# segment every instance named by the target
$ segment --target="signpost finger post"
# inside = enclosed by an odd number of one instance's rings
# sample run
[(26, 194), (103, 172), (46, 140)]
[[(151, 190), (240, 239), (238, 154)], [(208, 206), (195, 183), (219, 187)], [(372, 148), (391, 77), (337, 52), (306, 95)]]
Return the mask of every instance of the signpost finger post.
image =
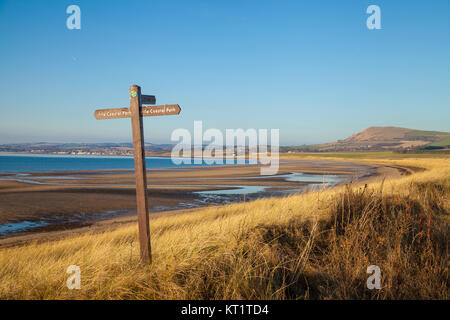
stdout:
[(156, 97), (148, 95), (141, 95), (141, 88), (136, 85), (132, 85), (129, 90), (130, 100), (130, 108), (99, 109), (95, 111), (94, 116), (98, 119), (131, 118), (133, 141), (135, 169), (136, 183), (136, 193), (139, 236), (141, 260), (145, 263), (151, 263), (151, 248), (149, 222), (147, 183), (144, 143), (143, 116), (178, 115), (181, 110), (179, 105), (143, 106), (141, 104), (156, 104)]

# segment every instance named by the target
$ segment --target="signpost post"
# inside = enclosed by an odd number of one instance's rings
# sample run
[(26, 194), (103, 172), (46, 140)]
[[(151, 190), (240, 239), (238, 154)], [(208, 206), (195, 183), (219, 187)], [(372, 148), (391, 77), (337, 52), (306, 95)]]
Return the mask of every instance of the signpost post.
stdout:
[(96, 110), (94, 115), (97, 120), (105, 119), (126, 118), (131, 118), (133, 139), (136, 185), (137, 212), (138, 216), (140, 251), (142, 261), (146, 263), (151, 263), (151, 248), (149, 224), (149, 218), (146, 169), (144, 143), (143, 120), (142, 117), (146, 116), (178, 115), (181, 110), (178, 104), (172, 105), (148, 106), (142, 106), (142, 104), (155, 104), (156, 100), (155, 96), (147, 95), (141, 95), (141, 88), (135, 84), (130, 87), (130, 108), (125, 108), (103, 109)]

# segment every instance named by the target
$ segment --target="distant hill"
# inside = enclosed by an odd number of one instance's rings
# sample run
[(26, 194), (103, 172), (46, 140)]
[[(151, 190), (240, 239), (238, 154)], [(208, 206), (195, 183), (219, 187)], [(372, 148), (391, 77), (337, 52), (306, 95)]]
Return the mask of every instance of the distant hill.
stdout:
[(321, 152), (328, 151), (360, 151), (401, 150), (405, 151), (412, 150), (437, 150), (450, 149), (450, 132), (427, 131), (404, 128), (388, 126), (389, 127), (371, 127), (354, 134), (346, 139), (335, 142), (315, 145), (296, 147), (290, 147), (290, 151), (317, 151)]
[(396, 139), (404, 139), (407, 133), (413, 131), (410, 129), (395, 127), (370, 127), (357, 133), (344, 140), (344, 142), (349, 143), (357, 143), (361, 142), (365, 143), (367, 141), (373, 142), (378, 141), (384, 141)]

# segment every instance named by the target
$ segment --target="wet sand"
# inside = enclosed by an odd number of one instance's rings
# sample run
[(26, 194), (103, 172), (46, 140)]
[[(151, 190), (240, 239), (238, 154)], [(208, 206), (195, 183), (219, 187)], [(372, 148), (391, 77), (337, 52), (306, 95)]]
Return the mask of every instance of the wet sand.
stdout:
[[(26, 239), (46, 239), (53, 236), (96, 230), (101, 230), (125, 223), (134, 223), (136, 210), (134, 179), (134, 171), (124, 170), (100, 171), (39, 172), (18, 174), (0, 174), (0, 226), (14, 225), (26, 221), (38, 223), (45, 222), (40, 226), (17, 232), (0, 232), (0, 246), (20, 243)], [(373, 164), (361, 164), (349, 162), (313, 160), (281, 160), (277, 175), (265, 177), (260, 176), (260, 167), (256, 165), (238, 165), (148, 170), (149, 200), (151, 218), (189, 212), (191, 208), (243, 201), (250, 201), (262, 197), (287, 195), (294, 192), (304, 192), (308, 186), (320, 186), (330, 176), (334, 184), (349, 181), (367, 181), (387, 176), (407, 174), (404, 168), (394, 168)]]

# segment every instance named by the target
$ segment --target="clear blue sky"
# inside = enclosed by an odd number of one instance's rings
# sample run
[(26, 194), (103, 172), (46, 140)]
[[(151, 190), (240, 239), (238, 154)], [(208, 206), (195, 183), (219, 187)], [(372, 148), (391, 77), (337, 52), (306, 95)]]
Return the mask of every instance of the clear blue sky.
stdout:
[[(400, 0), (296, 1), (99, 1), (50, 1), (0, 0), (0, 143), (40, 141), (63, 142), (131, 142), (130, 121), (126, 119), (97, 121), (93, 116), (95, 108), (128, 106), (128, 86), (135, 83), (143, 87), (143, 93), (156, 95), (158, 104), (179, 103), (183, 109), (180, 116), (144, 118), (146, 142), (169, 143), (172, 130), (178, 128), (193, 129), (193, 120), (203, 120), (204, 128), (279, 128), (281, 144), (297, 144), (326, 142), (344, 138), (367, 127), (389, 125), (429, 130), (450, 131), (450, 1)], [(73, 3), (81, 7), (81, 30), (67, 30), (66, 25), (66, 8)], [(381, 30), (368, 30), (366, 26), (366, 9), (371, 3), (381, 7)]]

